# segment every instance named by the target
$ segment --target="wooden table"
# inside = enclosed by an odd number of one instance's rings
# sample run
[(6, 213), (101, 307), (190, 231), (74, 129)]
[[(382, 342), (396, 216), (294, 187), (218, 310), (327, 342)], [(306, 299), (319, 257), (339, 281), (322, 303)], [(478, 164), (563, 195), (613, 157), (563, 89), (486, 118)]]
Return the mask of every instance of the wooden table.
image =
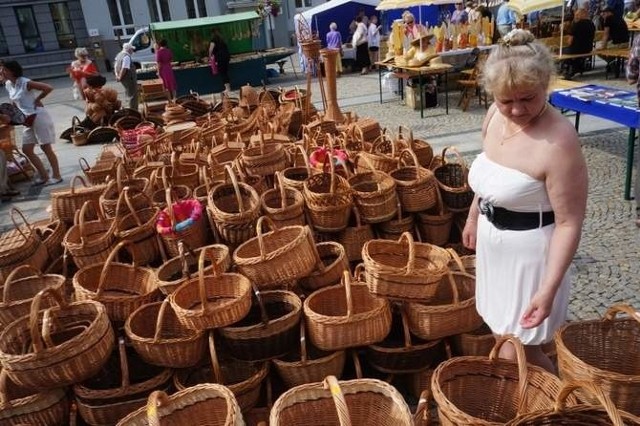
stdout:
[(429, 75), (444, 76), (445, 108), (447, 115), (449, 111), (448, 106), (448, 73), (453, 69), (453, 65), (442, 63), (435, 63), (417, 67), (405, 65), (397, 65), (393, 59), (391, 60), (376, 62), (378, 66), (380, 103), (382, 103), (382, 68), (385, 67), (405, 73), (411, 76), (418, 76), (419, 80), (420, 96), (420, 112), (421, 118), (424, 118), (424, 110), (423, 99), (424, 95), (423, 90), (423, 77)]

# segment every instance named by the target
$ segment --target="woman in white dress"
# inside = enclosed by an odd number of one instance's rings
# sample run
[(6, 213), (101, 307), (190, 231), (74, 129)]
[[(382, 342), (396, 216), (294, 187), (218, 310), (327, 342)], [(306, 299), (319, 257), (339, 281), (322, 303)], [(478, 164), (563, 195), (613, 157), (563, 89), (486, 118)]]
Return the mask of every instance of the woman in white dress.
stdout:
[[(505, 43), (495, 48), (487, 60), (483, 75), (485, 89), (494, 95), (495, 102), (488, 111), (483, 127), (483, 151), (473, 163), (469, 175), (469, 183), (476, 194), (462, 235), (465, 246), (476, 249), (477, 305), (478, 312), (496, 335), (514, 334), (523, 342), (529, 362), (554, 371), (552, 363), (542, 350), (541, 345), (551, 340), (555, 331), (565, 322), (570, 290), (568, 270), (579, 243), (587, 199), (587, 169), (575, 129), (562, 115), (547, 104), (547, 89), (554, 70), (553, 60), (547, 48), (536, 41), (530, 31), (514, 30), (503, 39)], [(515, 353), (511, 345), (505, 345), (501, 351), (501, 357), (515, 359)]]

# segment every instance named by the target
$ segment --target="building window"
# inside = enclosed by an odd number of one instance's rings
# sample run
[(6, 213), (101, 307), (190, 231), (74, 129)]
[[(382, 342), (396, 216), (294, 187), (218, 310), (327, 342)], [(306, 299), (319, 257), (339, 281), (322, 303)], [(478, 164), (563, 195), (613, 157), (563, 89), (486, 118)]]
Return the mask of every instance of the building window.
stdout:
[(299, 9), (302, 8), (311, 7), (312, 5), (312, 0), (295, 0), (295, 7)]
[(8, 47), (4, 33), (1, 27), (0, 28), (0, 55), (8, 55), (9, 53)]
[(69, 12), (67, 2), (61, 2), (59, 3), (53, 3), (49, 4), (59, 46), (61, 49), (70, 48), (74, 48), (77, 46), (72, 21)]
[(14, 8), (24, 46), (26, 52), (40, 52), (44, 50), (33, 10), (32, 6), (24, 6)]
[(107, 2), (113, 27), (114, 34), (115, 36), (132, 35), (135, 33), (135, 28), (133, 24), (133, 20), (129, 0), (108, 0)]
[[(171, 21), (171, 16), (169, 7), (168, 0), (147, 0), (148, 5), (152, 22)], [(188, 3), (187, 6), (188, 9)]]
[(186, 3), (187, 13), (189, 19), (206, 17), (207, 16), (205, 0), (185, 0)]

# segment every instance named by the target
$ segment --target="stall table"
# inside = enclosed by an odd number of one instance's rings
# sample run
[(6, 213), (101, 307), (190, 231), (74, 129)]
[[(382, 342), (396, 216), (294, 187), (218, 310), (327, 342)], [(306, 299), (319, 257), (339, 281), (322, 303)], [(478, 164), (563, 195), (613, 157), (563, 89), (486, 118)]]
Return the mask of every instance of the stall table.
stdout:
[(396, 65), (393, 59), (384, 61), (376, 62), (378, 66), (379, 86), (380, 103), (382, 103), (382, 68), (385, 67), (407, 74), (409, 76), (418, 76), (419, 80), (420, 96), (420, 114), (421, 118), (424, 118), (424, 110), (423, 99), (424, 95), (423, 90), (423, 77), (431, 75), (440, 76), (444, 76), (444, 82), (445, 102), (446, 114), (448, 114), (448, 74), (453, 68), (451, 64), (436, 63), (418, 67), (405, 65)]
[(632, 174), (634, 155), (636, 129), (640, 128), (640, 110), (636, 93), (616, 88), (594, 85), (587, 85), (580, 87), (557, 90), (550, 93), (550, 103), (556, 107), (575, 112), (575, 129), (579, 131), (580, 114), (588, 114), (621, 124), (629, 128), (627, 148), (627, 159), (624, 192), (624, 200), (630, 200)]

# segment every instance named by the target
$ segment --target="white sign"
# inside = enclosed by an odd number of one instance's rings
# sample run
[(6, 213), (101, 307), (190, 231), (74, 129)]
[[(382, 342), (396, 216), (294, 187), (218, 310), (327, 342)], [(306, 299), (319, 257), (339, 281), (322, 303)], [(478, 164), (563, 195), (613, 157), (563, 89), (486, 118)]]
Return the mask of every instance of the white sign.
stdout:
[(90, 37), (95, 37), (99, 36), (99, 30), (97, 29), (88, 29), (88, 33)]

